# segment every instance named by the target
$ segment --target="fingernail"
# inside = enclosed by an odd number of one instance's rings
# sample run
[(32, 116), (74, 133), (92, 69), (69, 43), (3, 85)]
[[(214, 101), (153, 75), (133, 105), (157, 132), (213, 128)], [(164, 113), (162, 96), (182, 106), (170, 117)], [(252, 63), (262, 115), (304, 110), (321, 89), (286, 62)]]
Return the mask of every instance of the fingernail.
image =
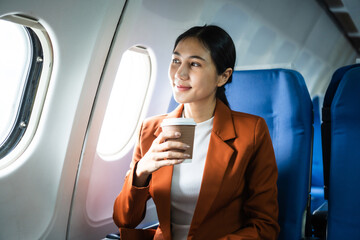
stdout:
[(185, 148), (190, 148), (190, 146), (188, 145), (186, 145)]
[(175, 132), (175, 136), (178, 137), (182, 136), (181, 135), (181, 133), (179, 132)]
[(184, 154), (185, 157), (188, 158), (191, 156), (188, 154)]

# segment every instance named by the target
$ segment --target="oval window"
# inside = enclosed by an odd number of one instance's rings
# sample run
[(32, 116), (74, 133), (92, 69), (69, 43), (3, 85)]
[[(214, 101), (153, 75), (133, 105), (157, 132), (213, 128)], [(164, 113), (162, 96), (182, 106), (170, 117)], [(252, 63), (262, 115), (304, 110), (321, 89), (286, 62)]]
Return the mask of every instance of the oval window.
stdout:
[(9, 136), (14, 126), (18, 110), (19, 109), (22, 95), (25, 86), (27, 73), (30, 67), (32, 51), (31, 52), (30, 39), (26, 30), (23, 26), (10, 22), (4, 20), (0, 20), (0, 50), (1, 54), (0, 63), (0, 113), (1, 111), (0, 120), (0, 145), (3, 145), (5, 141)]
[(50, 40), (46, 31), (36, 19), (22, 15), (14, 14), (16, 15), (5, 15), (0, 18), (0, 50), (1, 54), (0, 63), (0, 157), (0, 169), (5, 167), (20, 156), (29, 144), (36, 131), (46, 93), (52, 67), (52, 50)]
[(97, 147), (97, 153), (104, 158), (109, 160), (115, 155), (117, 155), (122, 152), (127, 152), (132, 146), (132, 139), (139, 124), (140, 116), (143, 108), (149, 85), (151, 74), (151, 63), (148, 51), (143, 47), (136, 46), (126, 51), (123, 55), (121, 59), (114, 83), (110, 96), (101, 129)]

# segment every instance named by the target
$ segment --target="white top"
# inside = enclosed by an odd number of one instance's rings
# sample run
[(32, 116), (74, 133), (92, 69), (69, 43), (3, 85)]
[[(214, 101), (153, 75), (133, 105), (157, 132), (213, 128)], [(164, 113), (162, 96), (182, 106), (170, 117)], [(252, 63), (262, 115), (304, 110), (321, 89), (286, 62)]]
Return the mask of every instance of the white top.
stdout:
[(172, 240), (181, 240), (186, 239), (188, 234), (193, 215), (199, 195), (208, 148), (213, 122), (213, 116), (212, 118), (196, 125), (195, 129), (195, 133), (193, 155), (192, 161), (189, 164), (184, 162), (174, 166), (171, 188), (171, 214), (172, 236)]

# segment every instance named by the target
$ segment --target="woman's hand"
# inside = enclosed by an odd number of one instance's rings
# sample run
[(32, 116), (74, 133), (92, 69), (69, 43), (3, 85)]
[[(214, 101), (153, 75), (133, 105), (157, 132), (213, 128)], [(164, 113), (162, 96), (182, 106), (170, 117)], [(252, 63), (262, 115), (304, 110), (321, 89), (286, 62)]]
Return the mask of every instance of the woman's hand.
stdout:
[(181, 163), (186, 159), (190, 157), (190, 155), (183, 153), (183, 152), (190, 147), (187, 144), (176, 141), (170, 141), (180, 137), (182, 135), (178, 132), (161, 132), (157, 138), (153, 141), (152, 145), (148, 151), (144, 156), (137, 164), (134, 181), (134, 186), (142, 187), (146, 185), (148, 177), (154, 172), (164, 166), (168, 166), (177, 164)]

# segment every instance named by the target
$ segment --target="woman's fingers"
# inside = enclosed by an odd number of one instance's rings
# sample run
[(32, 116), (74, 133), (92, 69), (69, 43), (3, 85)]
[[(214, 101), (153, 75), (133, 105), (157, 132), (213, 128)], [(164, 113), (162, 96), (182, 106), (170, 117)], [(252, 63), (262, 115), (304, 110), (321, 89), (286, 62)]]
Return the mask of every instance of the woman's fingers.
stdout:
[(147, 175), (150, 174), (155, 171), (164, 166), (174, 165), (177, 164), (181, 163), (186, 159), (187, 159), (191, 156), (182, 152), (168, 151), (164, 152), (151, 152), (153, 153), (148, 152), (144, 157), (144, 158), (139, 161), (137, 168), (137, 176), (143, 175), (141, 174), (144, 173)]
[(176, 139), (180, 137), (181, 135), (181, 133), (179, 132), (172, 132), (168, 131), (170, 132), (161, 132), (158, 137), (157, 137), (155, 141), (159, 144), (160, 144), (167, 141), (169, 139)]
[(149, 153), (148, 156), (149, 160), (154, 161), (160, 161), (170, 159), (186, 159), (190, 157), (190, 155), (183, 152), (177, 151), (172, 150), (174, 151), (169, 150), (171, 151), (166, 151)]
[(153, 146), (153, 151), (156, 152), (162, 152), (174, 150), (175, 151), (184, 151), (191, 147), (186, 144), (175, 140), (169, 140), (167, 141)]
[(158, 169), (165, 166), (169, 166), (178, 164), (183, 162), (186, 159), (164, 159), (166, 160), (157, 161), (156, 164), (158, 166), (156, 166)]
[(161, 152), (157, 154), (157, 158), (156, 160), (158, 161), (170, 159), (186, 159), (190, 157), (190, 155), (182, 152), (170, 151), (164, 151), (166, 152)]
[(150, 174), (155, 171), (164, 166), (166, 166), (178, 164), (189, 158), (191, 155), (184, 153), (190, 146), (177, 140), (181, 134), (178, 132), (162, 132), (154, 141), (149, 151), (145, 154), (144, 158), (140, 160), (137, 170), (139, 174), (143, 172), (147, 174)]

